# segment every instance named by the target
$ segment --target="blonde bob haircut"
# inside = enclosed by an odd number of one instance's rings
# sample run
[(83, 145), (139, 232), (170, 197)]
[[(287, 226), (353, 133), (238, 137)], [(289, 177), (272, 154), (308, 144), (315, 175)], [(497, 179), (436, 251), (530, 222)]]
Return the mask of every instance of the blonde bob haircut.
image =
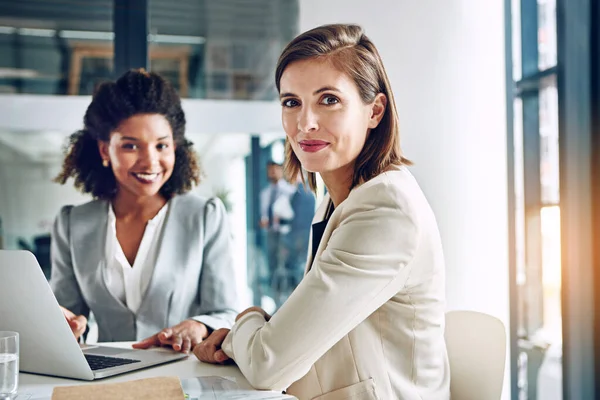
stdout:
[[(275, 76), (276, 86), (279, 93), (281, 78), (286, 68), (294, 62), (311, 59), (328, 61), (337, 69), (351, 78), (354, 82), (364, 103), (371, 104), (380, 92), (387, 97), (387, 106), (379, 125), (371, 131), (363, 148), (356, 160), (351, 185), (351, 189), (369, 180), (387, 170), (390, 166), (411, 165), (410, 161), (402, 156), (400, 143), (398, 115), (391, 87), (381, 58), (376, 48), (360, 26), (344, 24), (334, 24), (321, 26), (300, 34), (285, 47), (278, 61)], [(294, 181), (302, 171), (301, 163), (294, 153), (288, 140), (286, 138), (284, 171), (287, 177)], [(316, 192), (316, 174), (309, 171), (307, 180), (310, 188)]]

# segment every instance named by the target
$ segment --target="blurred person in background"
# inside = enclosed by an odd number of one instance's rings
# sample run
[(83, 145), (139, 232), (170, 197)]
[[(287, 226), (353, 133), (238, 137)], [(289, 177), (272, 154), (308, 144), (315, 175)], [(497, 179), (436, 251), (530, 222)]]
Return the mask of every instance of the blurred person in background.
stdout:
[(291, 196), (289, 201), (293, 212), (293, 216), (290, 225), (290, 230), (286, 238), (286, 242), (285, 246), (287, 250), (286, 266), (286, 270), (290, 280), (290, 285), (292, 289), (296, 287), (302, 278), (308, 256), (308, 252), (310, 232), (315, 211), (315, 205), (316, 201), (314, 193), (304, 183), (303, 173), (297, 175), (295, 183), (296, 190)]
[(293, 212), (290, 203), (290, 197), (295, 191), (295, 187), (285, 180), (283, 176), (283, 166), (275, 161), (269, 161), (267, 164), (267, 177), (270, 184), (262, 190), (260, 194), (260, 227), (264, 230), (266, 237), (267, 268), (266, 275), (262, 277), (262, 284), (267, 288), (269, 293), (274, 299), (278, 298), (279, 286), (280, 282), (273, 279), (276, 271), (284, 269), (286, 251), (285, 248), (285, 238), (290, 230), (290, 224), (293, 217)]
[(165, 345), (186, 353), (215, 329), (230, 327), (236, 314), (237, 297), (235, 290), (231, 240), (224, 206), (218, 198), (205, 199), (189, 192), (199, 182), (200, 168), (191, 143), (185, 137), (185, 118), (180, 99), (173, 87), (159, 75), (141, 70), (131, 70), (115, 81), (102, 84), (95, 93), (84, 117), (84, 128), (72, 135), (57, 182), (64, 184), (72, 177), (77, 190), (93, 195), (94, 200), (83, 205), (63, 207), (56, 219), (52, 234), (52, 263), (51, 286), (77, 339), (85, 332), (90, 310), (97, 321), (99, 342), (124, 341), (140, 341), (135, 348)]

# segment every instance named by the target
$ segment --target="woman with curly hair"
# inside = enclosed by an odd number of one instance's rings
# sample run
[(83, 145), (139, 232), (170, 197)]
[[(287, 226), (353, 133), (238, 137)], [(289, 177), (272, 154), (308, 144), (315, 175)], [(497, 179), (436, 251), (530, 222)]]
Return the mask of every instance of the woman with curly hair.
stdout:
[(141, 341), (133, 347), (145, 348), (155, 345), (168, 345), (177, 351), (187, 352), (214, 330), (232, 326), (237, 301), (233, 278), (234, 274), (230, 236), (224, 206), (217, 198), (205, 199), (188, 192), (199, 180), (200, 170), (191, 142), (185, 138), (185, 118), (179, 97), (173, 87), (159, 75), (132, 69), (116, 81), (102, 84), (95, 93), (84, 117), (84, 128), (71, 136), (61, 172), (55, 180), (62, 184), (72, 177), (76, 188), (93, 196), (94, 200), (83, 205), (63, 207), (55, 221), (52, 237), (52, 269), (51, 286), (77, 339), (84, 333), (90, 310), (95, 315), (99, 330), (99, 341)]

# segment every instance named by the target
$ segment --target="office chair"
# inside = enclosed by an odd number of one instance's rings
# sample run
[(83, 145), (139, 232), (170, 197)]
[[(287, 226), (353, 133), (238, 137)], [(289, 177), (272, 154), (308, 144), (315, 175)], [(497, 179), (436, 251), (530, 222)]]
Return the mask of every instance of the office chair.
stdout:
[(505, 367), (506, 355), (506, 333), (504, 325), (499, 319), (487, 314), (471, 311), (451, 311), (446, 314), (445, 338), (449, 357), (451, 377), (451, 400), (497, 400), (501, 398)]

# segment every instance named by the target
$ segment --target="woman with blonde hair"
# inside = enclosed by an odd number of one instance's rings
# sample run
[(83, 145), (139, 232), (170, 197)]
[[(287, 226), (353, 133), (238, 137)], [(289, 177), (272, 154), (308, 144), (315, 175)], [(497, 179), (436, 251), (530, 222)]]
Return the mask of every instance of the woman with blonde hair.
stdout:
[(398, 117), (390, 84), (378, 51), (358, 25), (327, 25), (302, 33), (284, 49), (276, 68), (276, 82), (282, 106), (282, 119), (286, 137), (286, 172), (293, 177), (302, 169), (308, 171), (308, 183), (314, 191), (317, 172), (322, 177), (328, 192), (313, 221), (311, 253), (303, 280), (282, 307), (271, 317), (256, 306), (238, 315), (234, 328), (218, 330), (193, 350), (196, 356), (204, 362), (222, 363), (232, 358), (253, 387), (284, 391), (301, 399), (399, 399), (440, 400), (449, 398), (450, 374), (444, 336), (445, 302), (445, 271), (442, 247), (435, 217), (424, 195), (406, 166), (411, 163), (400, 153)]

